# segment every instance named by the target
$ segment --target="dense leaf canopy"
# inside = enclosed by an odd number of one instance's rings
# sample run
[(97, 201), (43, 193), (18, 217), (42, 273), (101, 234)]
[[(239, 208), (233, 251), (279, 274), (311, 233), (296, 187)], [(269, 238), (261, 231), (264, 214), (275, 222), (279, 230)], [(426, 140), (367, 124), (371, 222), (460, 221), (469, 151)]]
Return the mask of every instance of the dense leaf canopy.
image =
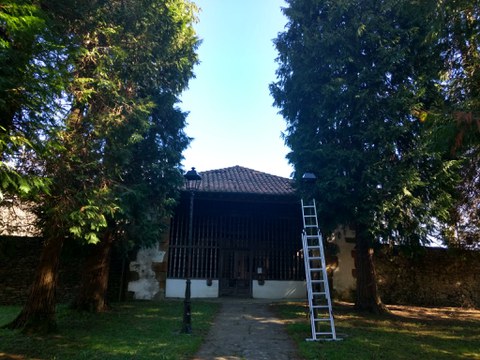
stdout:
[(313, 190), (297, 182), (303, 196), (315, 195), (322, 230), (328, 233), (339, 226), (348, 225), (356, 231), (356, 306), (362, 310), (380, 311), (384, 309), (377, 294), (373, 252), (374, 245), (379, 243), (404, 244), (416, 247), (442, 237), (449, 242), (472, 243), (472, 237), (478, 229), (478, 176), (479, 116), (479, 5), (477, 1), (407, 0), (398, 1), (354, 0), (288, 0), (284, 12), (288, 19), (286, 30), (275, 39), (278, 55), (277, 81), (270, 86), (274, 101), (287, 123), (285, 142), (292, 149), (287, 158), (295, 167), (297, 181), (306, 172), (312, 172), (318, 177)]
[(452, 158), (462, 159), (461, 180), (457, 188), (457, 197), (455, 208), (451, 210), (451, 227), (444, 232), (449, 245), (465, 247), (478, 247), (480, 243), (480, 170), (479, 164), (480, 144), (480, 4), (476, 1), (462, 1), (442, 2), (438, 9), (438, 15), (434, 24), (434, 33), (439, 35), (438, 46), (442, 49), (440, 53), (443, 60), (444, 66), (441, 72), (440, 81), (444, 101), (435, 103), (424, 112), (426, 124), (431, 130), (431, 146), (449, 153)]
[(134, 226), (136, 238), (151, 241), (161, 228), (161, 219), (172, 206), (175, 189), (181, 180), (179, 169), (182, 153), (190, 141), (183, 131), (186, 115), (178, 107), (178, 96), (187, 86), (197, 59), (195, 51), (199, 43), (192, 26), (195, 19), (195, 6), (187, 1), (97, 1), (87, 2), (65, 1), (34, 2), (26, 1), (5, 1), (0, 8), (0, 144), (2, 152), (1, 192), (7, 195), (33, 194), (32, 189), (37, 189), (39, 208), (44, 230), (69, 234), (93, 243), (99, 240), (99, 234), (109, 226)]
[(399, 1), (292, 1), (284, 11), (289, 19), (288, 30), (280, 34), (275, 43), (279, 52), (278, 81), (271, 86), (271, 92), (288, 125), (285, 137), (286, 143), (293, 151), (288, 155), (299, 176), (305, 171), (312, 171), (317, 175), (316, 196), (320, 206), (320, 217), (325, 229), (331, 229), (341, 224), (365, 224), (372, 237), (416, 243), (427, 239), (427, 232), (433, 229), (432, 215), (442, 216), (440, 201), (448, 201), (448, 194), (441, 191), (431, 191), (432, 179), (449, 178), (454, 175), (436, 153), (426, 151), (424, 144), (424, 131), (416, 113), (418, 108), (440, 96), (436, 87), (436, 78), (432, 76), (441, 64), (441, 60), (432, 56), (426, 40), (430, 34), (429, 19), (434, 16), (435, 2)]
[(78, 308), (100, 311), (104, 310), (108, 275), (109, 254), (113, 243), (121, 243), (124, 249), (156, 243), (173, 208), (177, 187), (182, 179), (180, 169), (182, 154), (190, 140), (184, 132), (186, 115), (178, 106), (180, 94), (187, 86), (197, 60), (196, 49), (199, 43), (193, 29), (196, 7), (188, 0), (40, 1), (22, 0), (5, 2), (0, 5), (0, 141), (1, 157), (0, 190), (11, 198), (21, 195), (33, 200), (45, 241), (34, 281), (22, 312), (7, 326), (28, 331), (49, 331), (55, 328), (55, 289), (61, 250), (66, 239), (74, 238), (85, 244), (98, 244), (89, 248), (90, 252), (76, 304)]

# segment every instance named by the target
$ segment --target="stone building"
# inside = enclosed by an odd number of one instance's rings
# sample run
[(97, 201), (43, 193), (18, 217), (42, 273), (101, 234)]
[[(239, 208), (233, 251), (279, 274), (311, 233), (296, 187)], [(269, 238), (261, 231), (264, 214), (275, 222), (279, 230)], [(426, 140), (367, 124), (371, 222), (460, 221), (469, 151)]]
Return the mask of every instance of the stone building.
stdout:
[[(138, 250), (134, 261), (130, 261), (130, 278), (124, 279), (129, 263), (123, 254), (113, 254), (109, 288), (109, 301), (124, 299), (127, 281), (129, 294), (136, 299), (158, 299), (184, 296), (187, 255), (191, 252), (192, 297), (218, 297), (229, 296), (263, 298), (301, 298), (305, 296), (304, 272), (301, 248), (301, 214), (300, 199), (296, 196), (291, 180), (236, 166), (229, 168), (203, 172), (200, 187), (194, 198), (192, 246), (188, 246), (188, 232), (190, 193), (183, 191), (176, 213), (170, 224), (170, 229), (154, 248)], [(397, 249), (393, 253), (386, 248), (375, 253), (379, 291), (386, 303), (437, 306), (459, 306), (480, 307), (480, 252), (456, 249), (436, 248), (420, 248), (414, 254)], [(0, 204), (0, 304), (21, 304), (26, 298), (42, 248), (42, 240), (36, 227), (31, 205), (5, 200)], [(330, 239), (337, 249), (334, 257), (327, 257), (335, 298), (350, 298), (355, 287), (353, 250), (355, 234), (347, 228), (339, 228)], [(57, 293), (60, 302), (70, 302), (80, 281), (83, 258), (80, 245), (69, 241), (70, 246), (63, 250)]]
[[(229, 296), (263, 298), (305, 298), (305, 278), (301, 239), (302, 225), (300, 200), (296, 194), (291, 180), (238, 166), (203, 172), (200, 185), (194, 196), (192, 235), (192, 244), (188, 242), (189, 228), (190, 192), (183, 190), (180, 202), (170, 225), (170, 230), (156, 248), (140, 250), (135, 261), (130, 263), (130, 270), (135, 273), (135, 280), (129, 282), (128, 289), (136, 299), (150, 299), (166, 297), (183, 297), (188, 269), (190, 264), (192, 284), (192, 297), (218, 297)], [(337, 275), (333, 276), (333, 286), (347, 293), (354, 285), (352, 274), (353, 260), (350, 255), (354, 245), (345, 241), (349, 233), (340, 229), (336, 234), (336, 239), (343, 249), (338, 253), (333, 270)], [(336, 283), (337, 277), (342, 283)]]

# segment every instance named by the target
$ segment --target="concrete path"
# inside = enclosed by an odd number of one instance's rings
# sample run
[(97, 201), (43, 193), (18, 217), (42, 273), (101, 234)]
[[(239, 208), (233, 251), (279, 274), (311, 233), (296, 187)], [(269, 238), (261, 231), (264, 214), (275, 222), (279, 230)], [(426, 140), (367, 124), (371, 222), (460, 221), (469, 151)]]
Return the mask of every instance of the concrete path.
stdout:
[(193, 360), (300, 360), (295, 345), (287, 334), (283, 324), (269, 309), (269, 302), (250, 299), (222, 299), (222, 307), (204, 343)]

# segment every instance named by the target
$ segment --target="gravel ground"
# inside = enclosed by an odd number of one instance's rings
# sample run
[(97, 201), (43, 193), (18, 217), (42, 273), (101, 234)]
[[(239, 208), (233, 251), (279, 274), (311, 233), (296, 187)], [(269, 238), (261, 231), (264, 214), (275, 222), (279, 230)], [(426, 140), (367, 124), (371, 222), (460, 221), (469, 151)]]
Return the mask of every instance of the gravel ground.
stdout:
[(251, 299), (222, 299), (222, 307), (203, 345), (193, 360), (300, 360), (296, 347), (287, 334), (283, 324), (269, 309), (269, 302)]

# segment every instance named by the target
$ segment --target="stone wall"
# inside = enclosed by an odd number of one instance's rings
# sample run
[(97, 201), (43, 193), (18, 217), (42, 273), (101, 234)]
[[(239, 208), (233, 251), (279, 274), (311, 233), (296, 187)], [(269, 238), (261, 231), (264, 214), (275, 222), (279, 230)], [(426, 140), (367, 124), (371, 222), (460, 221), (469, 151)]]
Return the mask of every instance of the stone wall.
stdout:
[[(23, 304), (26, 300), (29, 288), (33, 281), (42, 247), (42, 239), (37, 237), (0, 237), (0, 305)], [(59, 303), (69, 303), (75, 296), (80, 283), (84, 259), (82, 247), (74, 242), (67, 242), (63, 249), (59, 272), (57, 292), (57, 299)], [(125, 273), (125, 263), (115, 250), (111, 262), (108, 297), (110, 301), (123, 300), (125, 292), (119, 289), (126, 286), (122, 277)]]
[(13, 199), (5, 199), (2, 203), (0, 200), (0, 236), (32, 237), (36, 237), (40, 236), (40, 232), (36, 225), (38, 219), (32, 211), (33, 203), (25, 203), (15, 198)]
[(33, 280), (34, 274), (38, 261), (38, 255), (41, 248), (41, 238), (28, 238), (28, 241), (20, 237), (0, 237), (0, 305), (15, 304), (23, 302), (26, 298), (28, 289)]
[[(383, 251), (377, 251), (375, 258), (379, 282), (379, 291), (386, 304), (403, 304), (431, 306), (453, 306), (480, 307), (480, 252), (428, 248), (416, 253)], [(29, 287), (32, 283), (41, 250), (42, 242), (41, 238), (0, 237), (0, 305), (15, 304), (22, 304), (26, 299)], [(62, 254), (57, 294), (59, 302), (66, 303), (73, 299), (80, 281), (83, 261), (82, 247), (67, 243)], [(133, 293), (127, 291), (127, 276), (129, 272), (129, 262), (115, 250), (112, 256), (108, 299), (112, 301), (124, 300), (126, 295), (131, 298)], [(160, 262), (150, 264), (155, 273), (154, 280), (160, 283), (160, 290), (154, 298), (163, 298), (161, 291), (166, 273), (164, 266), (157, 272)], [(162, 253), (166, 250), (161, 247), (157, 250)], [(339, 266), (346, 265), (340, 261)], [(333, 276), (335, 282), (335, 272)]]
[(425, 248), (415, 253), (399, 250), (394, 252), (386, 250), (382, 251), (377, 251), (375, 259), (380, 293), (383, 301), (388, 304), (401, 304), (431, 306), (449, 306), (480, 307), (480, 252), (475, 251), (450, 250), (439, 248)]
[(147, 300), (160, 300), (165, 298), (167, 273), (167, 256), (169, 240), (169, 231), (165, 231), (160, 239), (158, 243), (149, 248), (140, 248), (135, 255), (130, 261), (127, 278), (128, 283), (127, 288), (127, 298)]

